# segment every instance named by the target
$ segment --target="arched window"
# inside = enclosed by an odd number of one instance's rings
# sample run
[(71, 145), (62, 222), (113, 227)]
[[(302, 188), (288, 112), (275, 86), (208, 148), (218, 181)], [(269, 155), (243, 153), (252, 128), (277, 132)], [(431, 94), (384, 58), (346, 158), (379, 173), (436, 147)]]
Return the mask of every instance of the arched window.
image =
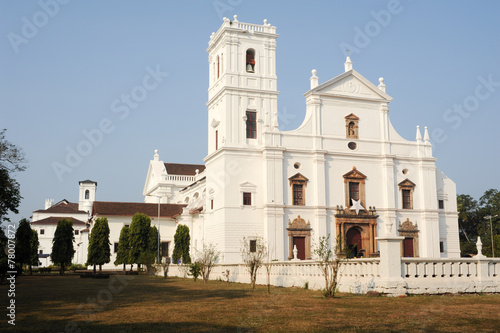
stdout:
[(255, 71), (255, 63), (256, 65), (255, 58), (255, 50), (250, 48), (246, 52), (246, 71), (249, 73), (254, 73)]
[(90, 194), (89, 190), (86, 190), (85, 193), (85, 200), (88, 200), (89, 198), (89, 192)]

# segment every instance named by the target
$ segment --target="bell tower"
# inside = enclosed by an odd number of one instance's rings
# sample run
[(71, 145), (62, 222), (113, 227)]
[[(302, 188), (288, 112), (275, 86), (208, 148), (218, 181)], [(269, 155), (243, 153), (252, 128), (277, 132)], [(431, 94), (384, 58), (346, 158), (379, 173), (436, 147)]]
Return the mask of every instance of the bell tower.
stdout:
[(258, 149), (266, 144), (266, 134), (278, 130), (277, 115), (277, 95), (276, 58), (275, 54), (276, 46), (276, 27), (272, 26), (265, 19), (262, 25), (238, 22), (236, 14), (233, 20), (226, 18), (217, 32), (211, 35), (208, 48), (209, 59), (208, 120), (208, 158), (222, 148), (253, 148)]
[(79, 181), (79, 203), (78, 210), (85, 211), (90, 214), (92, 209), (93, 202), (95, 201), (96, 195), (97, 182), (89, 180)]

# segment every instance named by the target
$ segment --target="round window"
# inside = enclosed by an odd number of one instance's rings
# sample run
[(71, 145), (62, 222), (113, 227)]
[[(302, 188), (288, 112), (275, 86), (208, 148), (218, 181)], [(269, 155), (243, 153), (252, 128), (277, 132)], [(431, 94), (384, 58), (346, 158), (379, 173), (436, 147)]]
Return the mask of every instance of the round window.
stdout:
[(294, 164), (294, 168), (296, 169), (299, 169), (301, 165), (299, 162), (297, 162)]
[(354, 142), (349, 142), (348, 144), (348, 148), (352, 150), (355, 150), (357, 148), (357, 144)]

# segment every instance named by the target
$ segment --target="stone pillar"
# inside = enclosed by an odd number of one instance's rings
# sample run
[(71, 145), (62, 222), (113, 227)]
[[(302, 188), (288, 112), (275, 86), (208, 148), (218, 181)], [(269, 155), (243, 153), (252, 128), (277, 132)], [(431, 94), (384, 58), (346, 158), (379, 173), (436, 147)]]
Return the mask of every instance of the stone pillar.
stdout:
[(379, 244), (380, 258), (379, 269), (380, 279), (377, 284), (378, 290), (391, 296), (406, 295), (406, 284), (402, 276), (402, 271), (400, 251), (401, 242), (405, 237), (386, 234), (380, 237), (375, 237)]

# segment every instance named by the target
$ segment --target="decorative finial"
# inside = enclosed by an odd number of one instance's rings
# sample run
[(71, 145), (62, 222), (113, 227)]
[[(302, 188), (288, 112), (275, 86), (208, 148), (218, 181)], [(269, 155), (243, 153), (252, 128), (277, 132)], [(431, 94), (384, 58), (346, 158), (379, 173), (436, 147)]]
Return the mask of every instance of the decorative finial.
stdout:
[(430, 139), (428, 131), (428, 127), (426, 125), (424, 128), (424, 139), (425, 143), (429, 143), (430, 141)]
[(318, 70), (314, 69), (310, 72), (312, 73), (312, 77), (310, 79), (310, 85), (311, 89), (312, 89), (318, 86), (318, 77), (316, 75), (317, 71)]
[(421, 140), (422, 142), (422, 136), (420, 130), (420, 126), (417, 125), (416, 138), (416, 140), (420, 142)]
[(345, 65), (345, 72), (346, 72), (353, 69), (352, 62), (350, 58), (348, 52), (349, 54), (349, 50), (346, 50), (347, 54), (346, 61), (344, 65)]
[(379, 83), (378, 87), (381, 91), (386, 92), (386, 85), (384, 83), (384, 78), (382, 77), (379, 78)]
[(160, 160), (159, 159), (158, 149), (155, 149), (155, 152), (154, 159), (156, 161)]
[(233, 16), (234, 18), (234, 22), (238, 22), (237, 17), (239, 16), (235, 15)]
[(264, 25), (267, 25), (268, 20), (266, 19), (263, 20)]

